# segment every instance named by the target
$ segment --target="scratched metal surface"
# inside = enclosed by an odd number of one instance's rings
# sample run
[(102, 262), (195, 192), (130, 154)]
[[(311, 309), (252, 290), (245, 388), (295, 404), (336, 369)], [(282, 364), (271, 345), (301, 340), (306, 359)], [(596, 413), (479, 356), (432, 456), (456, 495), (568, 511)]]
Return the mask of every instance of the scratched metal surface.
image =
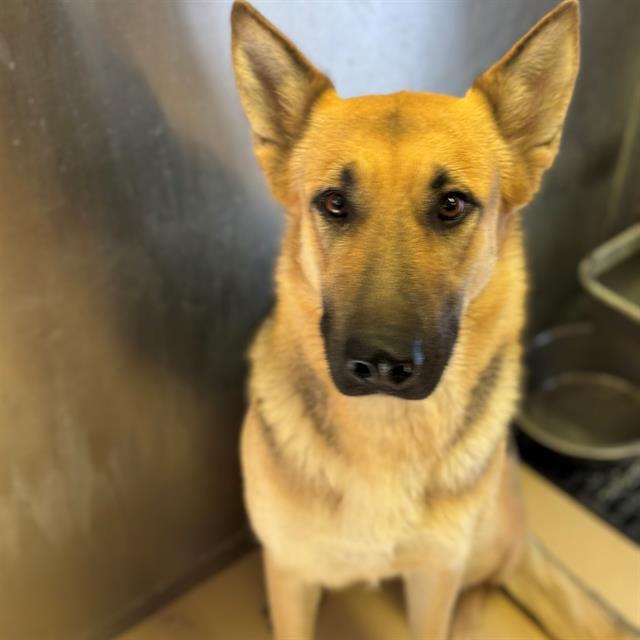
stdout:
[[(0, 639), (68, 640), (106, 637), (181, 580), (229, 556), (238, 545), (244, 524), (236, 456), (246, 342), (270, 303), (271, 266), (282, 224), (252, 158), (248, 133), (234, 89), (229, 61), (228, 2), (149, 0), (2, 0), (0, 12)], [(333, 76), (342, 95), (407, 88), (458, 93), (554, 2), (550, 0), (413, 3), (343, 2), (256, 3)], [(640, 5), (634, 0), (585, 0), (585, 62), (560, 161), (526, 220), (536, 285), (535, 316), (543, 322), (575, 289), (573, 270), (606, 203), (640, 61)]]

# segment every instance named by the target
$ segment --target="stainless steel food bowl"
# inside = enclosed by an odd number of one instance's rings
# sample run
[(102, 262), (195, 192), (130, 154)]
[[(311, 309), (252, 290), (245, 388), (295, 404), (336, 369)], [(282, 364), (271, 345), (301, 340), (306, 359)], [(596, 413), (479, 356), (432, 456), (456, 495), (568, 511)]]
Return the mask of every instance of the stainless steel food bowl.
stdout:
[(554, 452), (585, 460), (611, 461), (629, 458), (640, 455), (640, 384), (620, 375), (618, 359), (596, 335), (591, 324), (572, 324), (558, 327), (540, 334), (534, 339), (527, 357), (527, 392), (517, 419), (518, 425), (527, 436)]

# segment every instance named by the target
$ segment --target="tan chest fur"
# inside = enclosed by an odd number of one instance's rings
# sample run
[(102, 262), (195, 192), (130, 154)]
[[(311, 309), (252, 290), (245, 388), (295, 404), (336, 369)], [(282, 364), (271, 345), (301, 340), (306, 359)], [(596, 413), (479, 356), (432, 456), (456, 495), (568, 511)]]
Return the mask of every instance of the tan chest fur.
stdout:
[[(298, 497), (282, 492), (282, 483), (292, 482), (289, 476), (276, 480), (277, 470), (271, 469), (267, 458), (262, 457), (264, 468), (254, 468), (246, 478), (247, 498), (254, 528), (260, 537), (282, 564), (324, 585), (337, 587), (359, 580), (373, 581), (396, 574), (425, 559), (430, 551), (441, 553), (452, 550), (458, 539), (464, 536), (466, 522), (458, 520), (445, 528), (434, 521), (440, 514), (430, 512), (417, 488), (425, 474), (412, 471), (390, 477), (381, 473), (378, 478), (351, 478), (347, 487), (332, 487), (328, 477), (315, 475), (316, 486), (300, 487), (294, 490)], [(264, 447), (255, 421), (247, 424), (243, 439), (243, 447), (249, 456), (253, 449)]]

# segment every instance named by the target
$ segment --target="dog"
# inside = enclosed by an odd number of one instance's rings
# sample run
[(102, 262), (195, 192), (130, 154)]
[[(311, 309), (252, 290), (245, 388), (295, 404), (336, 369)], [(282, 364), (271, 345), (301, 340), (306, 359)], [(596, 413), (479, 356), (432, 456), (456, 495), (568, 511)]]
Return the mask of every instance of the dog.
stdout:
[(311, 640), (322, 589), (400, 576), (404, 582), (411, 629), (415, 640), (442, 640), (474, 633), (475, 613), (489, 586), (501, 585), (532, 613), (551, 636), (568, 640), (632, 638), (635, 632), (571, 580), (526, 533), (508, 431), (519, 397), (526, 282), (519, 211), (532, 199), (557, 152), (579, 65), (579, 8), (577, 0), (565, 0), (530, 30), (500, 61), (478, 77), (463, 98), (413, 92), (340, 99), (328, 78), (311, 65), (301, 52), (247, 2), (236, 1), (232, 10), (232, 55), (237, 88), (252, 131), (255, 153), (272, 192), (286, 212), (286, 227), (276, 270), (276, 303), (250, 348), (249, 404), (240, 441), (246, 506), (252, 526), (261, 543), (273, 630), (277, 640)]

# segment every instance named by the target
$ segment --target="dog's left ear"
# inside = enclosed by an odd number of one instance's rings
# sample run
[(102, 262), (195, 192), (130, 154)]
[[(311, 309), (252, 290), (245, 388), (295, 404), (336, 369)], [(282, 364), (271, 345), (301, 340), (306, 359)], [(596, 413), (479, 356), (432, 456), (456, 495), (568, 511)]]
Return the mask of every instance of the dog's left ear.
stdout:
[(488, 100), (502, 136), (524, 166), (527, 188), (520, 194), (513, 193), (512, 204), (520, 206), (530, 199), (538, 188), (544, 172), (552, 163), (558, 151), (563, 125), (572, 94), (579, 66), (579, 6), (577, 0), (565, 0), (540, 21), (498, 62), (476, 80), (472, 88), (481, 91)]
[(286, 161), (291, 150), (304, 131), (306, 122), (315, 103), (324, 92), (333, 88), (331, 81), (311, 65), (297, 48), (245, 0), (235, 0), (232, 11), (232, 51), (234, 71), (241, 100), (252, 129), (256, 155), (275, 195), (285, 202), (289, 196), (286, 172)]

